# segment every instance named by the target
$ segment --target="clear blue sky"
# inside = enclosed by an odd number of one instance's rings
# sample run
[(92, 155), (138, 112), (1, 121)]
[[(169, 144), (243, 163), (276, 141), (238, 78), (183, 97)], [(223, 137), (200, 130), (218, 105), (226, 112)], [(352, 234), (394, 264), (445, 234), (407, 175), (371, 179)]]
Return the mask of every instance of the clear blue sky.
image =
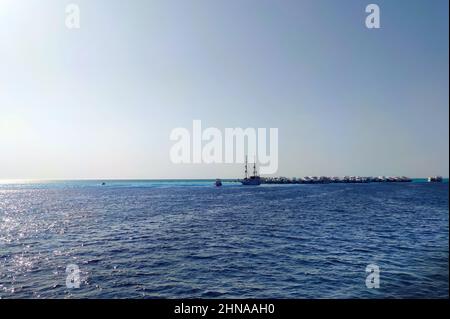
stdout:
[[(439, 174), (449, 176), (449, 83), (448, 0), (375, 1), (381, 8), (381, 30), (370, 30), (365, 27), (365, 6), (372, 1), (351, 0), (347, 1), (203, 0), (174, 1), (2, 0), (0, 4), (0, 179), (23, 178), (194, 178), (237, 177), (242, 175), (242, 165), (174, 165), (169, 160), (170, 132), (175, 127), (191, 127), (193, 119), (200, 119), (205, 127), (279, 127), (279, 176), (322, 175), (404, 175), (415, 177)], [(78, 3), (81, 10), (81, 30), (68, 30), (64, 24), (66, 3)]]

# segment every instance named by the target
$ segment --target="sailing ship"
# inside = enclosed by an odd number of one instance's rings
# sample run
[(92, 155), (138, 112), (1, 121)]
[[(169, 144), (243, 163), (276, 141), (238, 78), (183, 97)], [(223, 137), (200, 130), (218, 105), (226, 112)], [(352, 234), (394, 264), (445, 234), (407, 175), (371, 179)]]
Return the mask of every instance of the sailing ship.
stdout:
[(256, 157), (253, 165), (253, 175), (249, 176), (248, 173), (248, 164), (247, 155), (245, 158), (245, 175), (244, 179), (242, 179), (239, 181), (243, 184), (241, 185), (260, 185), (261, 183), (261, 179), (257, 172), (256, 165)]

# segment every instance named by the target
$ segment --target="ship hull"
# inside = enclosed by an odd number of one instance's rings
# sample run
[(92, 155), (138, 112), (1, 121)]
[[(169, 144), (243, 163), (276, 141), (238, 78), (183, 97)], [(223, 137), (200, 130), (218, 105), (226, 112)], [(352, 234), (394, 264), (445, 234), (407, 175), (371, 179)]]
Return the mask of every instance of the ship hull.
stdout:
[(242, 185), (251, 186), (256, 186), (261, 184), (261, 180), (259, 178), (257, 179), (244, 179), (239, 181), (242, 183)]

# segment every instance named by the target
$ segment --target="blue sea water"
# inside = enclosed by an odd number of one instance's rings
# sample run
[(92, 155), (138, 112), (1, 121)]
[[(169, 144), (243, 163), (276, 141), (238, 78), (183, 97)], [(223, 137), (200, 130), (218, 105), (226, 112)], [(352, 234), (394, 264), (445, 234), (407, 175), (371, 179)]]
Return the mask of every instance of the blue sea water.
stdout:
[[(0, 184), (0, 298), (422, 298), (448, 298), (449, 220), (448, 197), (448, 183), (398, 183), (242, 186), (229, 182), (220, 188), (212, 187), (212, 181), (109, 181), (103, 187), (100, 181), (60, 181), (7, 184)], [(81, 271), (81, 284), (79, 289), (66, 288), (66, 266), (75, 263)], [(367, 264), (377, 264), (380, 268), (380, 288), (370, 290), (365, 285)]]

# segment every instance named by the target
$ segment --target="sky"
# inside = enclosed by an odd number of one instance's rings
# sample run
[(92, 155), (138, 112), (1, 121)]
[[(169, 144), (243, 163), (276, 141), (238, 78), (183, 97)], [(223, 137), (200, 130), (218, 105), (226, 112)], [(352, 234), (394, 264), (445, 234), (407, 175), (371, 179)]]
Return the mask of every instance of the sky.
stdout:
[[(231, 128), (278, 128), (279, 147), (277, 176), (327, 175), (332, 176), (357, 175), (367, 176), (390, 175), (417, 177), (449, 174), (449, 19), (448, 0), (419, 0), (373, 1), (380, 6), (381, 29), (367, 29), (365, 8), (371, 1), (287, 0), (190, 0), (132, 1), (110, 0), (0, 0), (0, 179), (173, 178), (237, 178), (243, 175), (242, 164), (173, 164), (169, 155), (174, 142), (169, 139), (171, 131), (178, 127), (192, 128), (193, 120), (202, 120), (202, 127)], [(78, 4), (80, 9), (80, 29), (67, 29), (65, 7), (70, 3)]]

